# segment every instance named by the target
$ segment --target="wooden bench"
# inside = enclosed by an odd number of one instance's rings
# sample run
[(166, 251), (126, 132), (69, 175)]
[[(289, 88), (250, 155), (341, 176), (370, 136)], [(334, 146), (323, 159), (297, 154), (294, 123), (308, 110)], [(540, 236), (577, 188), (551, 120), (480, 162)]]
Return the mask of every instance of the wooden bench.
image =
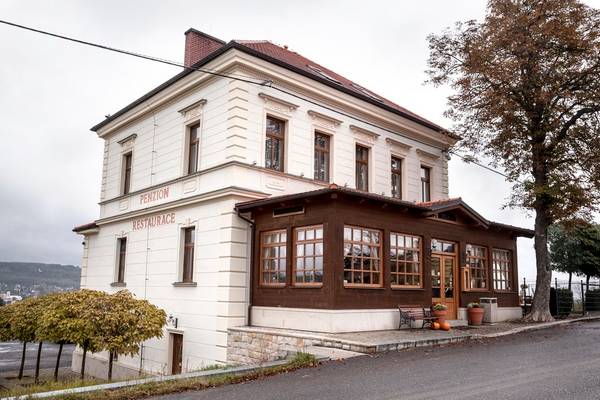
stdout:
[(437, 320), (437, 317), (432, 316), (431, 310), (427, 308), (423, 307), (407, 306), (398, 305), (400, 316), (400, 321), (398, 329), (402, 329), (402, 325), (408, 325), (412, 329), (412, 321), (422, 320), (421, 330), (426, 326), (431, 326), (434, 321)]

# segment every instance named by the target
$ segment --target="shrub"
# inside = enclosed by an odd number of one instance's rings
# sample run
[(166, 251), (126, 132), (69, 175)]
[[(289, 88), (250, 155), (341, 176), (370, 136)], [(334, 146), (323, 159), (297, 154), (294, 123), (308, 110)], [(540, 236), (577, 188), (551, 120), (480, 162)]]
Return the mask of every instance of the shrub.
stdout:
[(435, 311), (443, 311), (447, 310), (448, 307), (445, 305), (440, 303), (432, 305), (432, 309)]
[(595, 289), (593, 290), (588, 290), (585, 294), (585, 310), (588, 311), (600, 311), (600, 289)]
[(481, 304), (476, 302), (472, 302), (467, 305), (467, 308), (482, 308)]
[(550, 311), (552, 315), (556, 317), (565, 317), (569, 316), (573, 308), (574, 303), (573, 294), (571, 290), (567, 289), (560, 289), (551, 288), (550, 299)]

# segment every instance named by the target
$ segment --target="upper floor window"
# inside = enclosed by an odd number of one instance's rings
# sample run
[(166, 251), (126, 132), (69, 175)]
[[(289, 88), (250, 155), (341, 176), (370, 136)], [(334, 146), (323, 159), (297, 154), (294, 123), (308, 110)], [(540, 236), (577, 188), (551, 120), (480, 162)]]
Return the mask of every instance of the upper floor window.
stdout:
[(287, 258), (287, 235), (286, 230), (276, 230), (262, 233), (261, 238), (261, 245), (260, 249), (261, 253), (260, 262), (260, 281), (262, 285), (267, 285), (284, 286), (286, 282)]
[(356, 145), (356, 189), (364, 191), (368, 191), (368, 184), (369, 162), (369, 149), (366, 147), (360, 145)]
[(123, 237), (118, 239), (118, 253), (116, 281), (118, 283), (124, 283), (125, 273), (126, 252), (127, 242), (127, 238)]
[(344, 226), (344, 285), (350, 287), (354, 286), (363, 287), (381, 287), (383, 284), (383, 277), (381, 265), (381, 231), (358, 227)]
[(465, 283), (465, 289), (487, 289), (487, 250), (485, 247), (467, 244), (466, 249)]
[(182, 278), (182, 282), (187, 283), (193, 283), (194, 259), (195, 235), (195, 227), (188, 227), (183, 229), (183, 255)]
[(323, 257), (324, 253), (323, 232), (323, 225), (304, 227), (294, 229), (294, 239), (295, 251), (293, 268), (294, 266), (294, 284), (298, 286), (305, 285), (318, 286), (322, 285), (323, 279)]
[(198, 164), (199, 144), (199, 140), (198, 133), (200, 124), (198, 123), (189, 127), (189, 133), (188, 156), (188, 166), (187, 171), (189, 175), (198, 171)]
[(285, 122), (281, 120), (268, 116), (266, 123), (265, 163), (266, 168), (268, 168), (283, 172), (284, 168), (285, 133)]
[(391, 286), (414, 287), (422, 287), (421, 250), (421, 238), (417, 236), (405, 235), (406, 234), (390, 233), (390, 262)]
[(400, 199), (402, 198), (402, 159), (392, 156), (391, 161), (391, 193), (392, 197)]
[(122, 190), (122, 194), (126, 195), (130, 192), (131, 186), (132, 161), (132, 152), (123, 155), (123, 162), (122, 166), (123, 170), (122, 174), (123, 178), (122, 179), (123, 185)]
[(425, 202), (431, 201), (431, 168), (423, 166), (421, 166), (421, 189), (422, 201)]
[(325, 182), (329, 182), (330, 160), (330, 136), (317, 132), (315, 132), (314, 153), (314, 179)]
[(493, 286), (495, 290), (512, 290), (511, 280), (512, 282), (512, 269), (511, 254), (509, 250), (492, 249), (492, 268)]

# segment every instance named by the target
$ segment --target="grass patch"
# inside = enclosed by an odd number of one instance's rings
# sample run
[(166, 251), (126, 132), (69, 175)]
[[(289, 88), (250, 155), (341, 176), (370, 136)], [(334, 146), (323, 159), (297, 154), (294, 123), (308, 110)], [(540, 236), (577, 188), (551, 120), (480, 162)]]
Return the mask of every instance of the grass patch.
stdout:
[(152, 396), (157, 396), (188, 391), (199, 390), (220, 386), (227, 384), (233, 384), (257, 379), (278, 374), (290, 372), (297, 369), (314, 366), (319, 363), (313, 355), (305, 353), (297, 353), (294, 358), (284, 365), (270, 367), (257, 371), (247, 373), (235, 374), (234, 373), (210, 377), (201, 377), (159, 382), (152, 382), (124, 388), (111, 390), (106, 390), (77, 394), (70, 394), (51, 397), (56, 400), (135, 400)]
[(60, 380), (56, 382), (52, 380), (36, 384), (24, 384), (20, 386), (8, 389), (0, 390), (0, 398), (7, 397), (11, 397), (24, 396), (36, 393), (81, 387), (101, 384), (107, 382), (103, 380), (87, 379), (83, 381), (78, 377), (72, 377), (72, 378)]

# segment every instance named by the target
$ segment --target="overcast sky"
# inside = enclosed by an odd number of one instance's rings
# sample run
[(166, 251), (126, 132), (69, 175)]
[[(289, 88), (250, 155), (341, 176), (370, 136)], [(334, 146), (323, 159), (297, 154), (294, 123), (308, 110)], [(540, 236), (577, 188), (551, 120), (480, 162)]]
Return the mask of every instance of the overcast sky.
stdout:
[[(267, 39), (290, 48), (433, 121), (452, 127), (443, 117), (448, 90), (423, 85), (428, 54), (426, 36), (435, 33), (459, 20), (478, 19), (484, 15), (485, 1), (309, 1), (149, 1), (50, 1), (1, 0), (0, 19), (137, 52), (179, 61), (184, 59), (184, 31), (192, 27), (227, 41), (234, 39)], [(81, 237), (71, 232), (73, 226), (92, 221), (98, 217), (101, 168), (102, 141), (88, 128), (179, 72), (177, 68), (79, 45), (0, 25), (0, 261), (34, 261), (80, 265)], [(487, 219), (531, 228), (534, 222), (521, 210), (501, 209), (511, 189), (503, 178), (473, 165), (466, 165), (455, 157), (450, 163), (450, 195), (460, 196)], [(535, 278), (535, 261), (531, 240), (519, 239), (520, 276)], [(587, 2), (597, 8), (600, 0)]]

